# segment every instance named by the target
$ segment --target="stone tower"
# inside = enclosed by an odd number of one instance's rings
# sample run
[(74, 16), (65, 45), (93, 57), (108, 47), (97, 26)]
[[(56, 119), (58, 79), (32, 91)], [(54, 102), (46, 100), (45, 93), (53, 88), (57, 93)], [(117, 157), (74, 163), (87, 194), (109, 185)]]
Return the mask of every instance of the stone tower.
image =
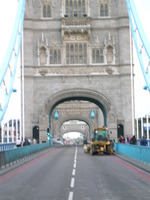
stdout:
[[(58, 105), (68, 102), (77, 101), (79, 104), (84, 101), (94, 103), (102, 112), (104, 125), (108, 127), (112, 132), (112, 137), (116, 139), (119, 134), (129, 135), (132, 134), (132, 99), (131, 88), (133, 80), (131, 75), (130, 52), (130, 45), (129, 22), (126, 4), (126, 0), (32, 0), (26, 2), (25, 18), (24, 23), (24, 89), (25, 121), (25, 135), (32, 138), (33, 130), (35, 126), (39, 127), (39, 138), (41, 142), (46, 139), (46, 127), (53, 129), (53, 112)], [(93, 128), (95, 125), (88, 115), (83, 119)], [(78, 119), (80, 114), (75, 116), (70, 113), (65, 119), (73, 118)]]

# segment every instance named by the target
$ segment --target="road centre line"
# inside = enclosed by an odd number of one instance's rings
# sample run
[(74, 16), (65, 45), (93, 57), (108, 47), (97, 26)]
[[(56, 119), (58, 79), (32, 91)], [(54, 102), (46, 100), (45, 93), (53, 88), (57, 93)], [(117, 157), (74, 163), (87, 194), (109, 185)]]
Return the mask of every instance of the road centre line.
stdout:
[[(77, 145), (76, 147), (74, 159), (73, 167), (72, 174), (73, 178), (72, 176), (70, 186), (72, 188), (74, 188), (75, 178), (74, 179), (76, 171), (75, 167), (76, 169), (77, 157)], [(74, 195), (73, 191), (70, 191), (69, 193), (68, 200), (73, 200), (73, 193)]]
[(74, 163), (73, 168), (76, 168), (76, 163)]
[(72, 190), (69, 194), (68, 200), (73, 200), (73, 193)]
[(75, 176), (76, 170), (77, 169), (73, 169), (72, 174), (72, 176)]
[(72, 178), (71, 180), (70, 187), (73, 188), (74, 186), (75, 178)]

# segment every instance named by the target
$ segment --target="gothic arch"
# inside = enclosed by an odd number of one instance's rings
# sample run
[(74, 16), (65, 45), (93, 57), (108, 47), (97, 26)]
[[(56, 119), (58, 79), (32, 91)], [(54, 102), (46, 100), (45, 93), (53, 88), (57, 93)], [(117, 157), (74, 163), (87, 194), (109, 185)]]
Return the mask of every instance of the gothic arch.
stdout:
[(84, 121), (87, 125), (88, 123), (89, 129), (89, 134), (91, 134), (93, 129), (94, 129), (94, 125), (91, 119), (90, 121), (89, 119), (79, 115), (73, 115), (71, 116), (67, 116), (59, 120), (59, 121), (56, 126), (55, 126), (53, 130), (55, 134), (56, 133), (59, 133), (60, 129), (60, 128), (65, 121), (73, 120), (77, 120)]
[(45, 111), (44, 111), (48, 116), (49, 114), (49, 127), (51, 127), (51, 115), (54, 108), (58, 105), (66, 101), (75, 100), (83, 100), (92, 102), (96, 104), (102, 111), (104, 119), (104, 125), (107, 126), (107, 120), (109, 112), (114, 113), (116, 112), (112, 111), (112, 107), (109, 101), (103, 94), (99, 93), (96, 91), (85, 89), (70, 89), (68, 90), (64, 90), (54, 94), (50, 97), (45, 107)]

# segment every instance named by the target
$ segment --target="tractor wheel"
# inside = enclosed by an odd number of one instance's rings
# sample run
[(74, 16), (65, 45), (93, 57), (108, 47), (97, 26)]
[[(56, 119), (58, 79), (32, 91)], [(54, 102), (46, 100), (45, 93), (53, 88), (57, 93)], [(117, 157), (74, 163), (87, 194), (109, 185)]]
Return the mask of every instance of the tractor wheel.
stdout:
[(111, 146), (109, 146), (111, 145), (107, 146), (107, 154), (110, 155), (111, 153)]
[(91, 146), (90, 150), (90, 154), (93, 155), (94, 155), (94, 146)]

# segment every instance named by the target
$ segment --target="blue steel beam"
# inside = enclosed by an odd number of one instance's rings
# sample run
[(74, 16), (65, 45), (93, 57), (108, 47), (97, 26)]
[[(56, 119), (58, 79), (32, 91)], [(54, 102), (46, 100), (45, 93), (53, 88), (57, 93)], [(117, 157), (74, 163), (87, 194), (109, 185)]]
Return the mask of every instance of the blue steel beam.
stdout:
[[(150, 91), (150, 75), (148, 71), (149, 70), (145, 70), (144, 61), (144, 57), (142, 53), (142, 47), (145, 50), (146, 54), (147, 57), (150, 62), (150, 45), (145, 33), (142, 26), (140, 19), (138, 15), (138, 13), (135, 6), (134, 0), (126, 0), (127, 6), (129, 17), (132, 33), (136, 49), (136, 50), (138, 57), (140, 65), (146, 85), (149, 91)], [(138, 43), (140, 38), (141, 45), (142, 44), (140, 48), (138, 44)], [(138, 37), (139, 35), (139, 39)]]
[[(16, 71), (17, 62), (19, 54), (20, 49), (22, 32), (23, 26), (24, 17), (25, 5), (25, 0), (19, 0), (17, 12), (14, 25), (12, 34), (6, 54), (2, 65), (0, 69), (0, 86), (2, 84), (10, 64), (11, 59), (14, 51), (15, 49), (14, 65), (14, 70), (12, 74), (10, 74), (10, 80), (9, 91), (6, 93), (5, 91), (4, 104), (3, 108), (0, 109), (0, 122), (1, 122), (7, 109), (11, 94), (13, 91), (13, 85), (15, 77)], [(17, 49), (14, 48), (17, 42)]]

